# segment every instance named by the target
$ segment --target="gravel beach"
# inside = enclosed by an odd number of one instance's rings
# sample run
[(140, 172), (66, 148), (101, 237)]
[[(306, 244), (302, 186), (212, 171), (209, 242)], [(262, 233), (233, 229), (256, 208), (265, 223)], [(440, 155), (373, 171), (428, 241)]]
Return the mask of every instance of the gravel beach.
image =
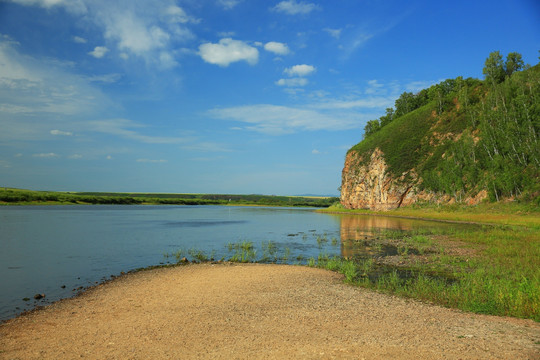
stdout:
[(63, 300), (0, 324), (0, 359), (169, 359), (218, 358), (229, 359), (282, 358), (330, 359), (334, 358), (369, 359), (540, 359), (540, 324), (533, 321), (471, 314), (378, 293), (345, 284), (341, 275), (325, 270), (299, 266), (248, 264), (195, 264), (170, 268), (161, 268), (129, 274), (90, 289), (77, 297)]

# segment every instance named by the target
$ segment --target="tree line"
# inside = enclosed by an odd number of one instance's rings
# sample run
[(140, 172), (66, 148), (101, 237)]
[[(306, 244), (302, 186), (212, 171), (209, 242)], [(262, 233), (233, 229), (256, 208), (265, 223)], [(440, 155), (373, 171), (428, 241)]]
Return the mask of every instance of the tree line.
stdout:
[[(421, 108), (429, 109), (438, 119), (429, 125), (429, 130), (410, 151), (411, 155), (401, 154), (401, 162), (408, 157), (417, 159), (408, 167), (415, 170), (421, 180), (421, 188), (451, 196), (458, 200), (484, 189), (488, 191), (490, 199), (495, 201), (509, 197), (533, 199), (539, 202), (540, 186), (539, 176), (540, 162), (540, 64), (533, 67), (524, 63), (521, 54), (514, 52), (509, 53), (505, 61), (499, 51), (493, 51), (486, 59), (483, 70), (484, 80), (456, 78), (443, 81), (417, 93), (405, 92), (395, 101), (395, 107), (386, 109), (386, 114), (377, 119), (369, 121), (365, 127), (364, 140), (383, 142), (386, 134), (374, 136), (393, 123), (415, 118), (408, 115)], [(393, 133), (405, 127), (400, 122), (399, 126), (389, 128)], [(426, 117), (427, 110), (421, 116)]]

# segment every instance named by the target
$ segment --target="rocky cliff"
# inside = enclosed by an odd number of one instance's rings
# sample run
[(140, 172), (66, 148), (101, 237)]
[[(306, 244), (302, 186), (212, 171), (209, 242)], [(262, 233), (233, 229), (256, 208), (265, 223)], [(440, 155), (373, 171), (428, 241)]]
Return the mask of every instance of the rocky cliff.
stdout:
[[(381, 150), (377, 148), (371, 154), (366, 162), (357, 152), (351, 151), (347, 155), (342, 173), (341, 202), (344, 207), (350, 209), (367, 209), (377, 211), (383, 211), (390, 210), (420, 202), (453, 203), (459, 199), (448, 195), (434, 193), (429, 191), (421, 190), (419, 185), (422, 181), (413, 170), (404, 173), (397, 178), (390, 173)], [(487, 191), (483, 190), (474, 195), (459, 200), (469, 205), (474, 205), (487, 198)]]
[(406, 174), (403, 174), (401, 178), (395, 179), (387, 170), (388, 168), (380, 149), (376, 148), (371, 155), (369, 161), (365, 161), (354, 151), (348, 153), (342, 173), (341, 202), (346, 208), (353, 209), (388, 210), (413, 203), (416, 199), (413, 189), (415, 185), (407, 184), (403, 181)]
[(449, 79), (414, 94), (405, 92), (396, 100), (395, 109), (389, 108), (380, 119), (368, 121), (364, 130), (364, 139), (348, 151), (342, 174), (341, 201), (345, 207), (354, 209), (389, 210), (418, 202), (475, 204), (488, 197), (490, 201), (515, 200), (532, 201), (540, 205), (540, 110), (540, 64), (508, 75), (497, 82), (463, 78)]

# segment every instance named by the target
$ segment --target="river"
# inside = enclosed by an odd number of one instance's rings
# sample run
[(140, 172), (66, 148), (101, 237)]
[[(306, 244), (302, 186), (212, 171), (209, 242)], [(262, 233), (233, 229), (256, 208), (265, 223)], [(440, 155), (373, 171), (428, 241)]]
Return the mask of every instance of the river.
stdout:
[[(356, 245), (356, 240), (368, 236), (378, 229), (409, 230), (418, 228), (448, 226), (448, 224), (426, 221), (357, 215), (337, 215), (318, 213), (313, 209), (227, 206), (161, 206), (76, 205), (72, 206), (9, 206), (0, 207), (0, 314), (0, 320), (8, 319), (23, 311), (61, 299), (72, 296), (82, 289), (130, 270), (165, 263), (172, 260), (163, 256), (182, 249), (187, 258), (189, 249), (197, 249), (218, 259), (231, 257), (228, 243), (253, 242), (260, 256), (262, 243), (272, 242), (280, 254), (288, 254), (287, 258), (279, 261), (289, 263), (305, 263), (308, 258), (321, 254), (349, 256), (363, 250)], [(34, 300), (34, 294), (46, 294), (43, 300)]]

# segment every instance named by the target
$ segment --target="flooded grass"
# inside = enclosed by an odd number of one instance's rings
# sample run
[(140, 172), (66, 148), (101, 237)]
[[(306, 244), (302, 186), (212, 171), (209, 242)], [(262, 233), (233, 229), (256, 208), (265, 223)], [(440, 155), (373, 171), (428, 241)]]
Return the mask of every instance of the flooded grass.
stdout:
[[(348, 229), (348, 235), (355, 234), (347, 240), (342, 237), (340, 241), (330, 234), (305, 233), (301, 235), (303, 244), (309, 240), (320, 250), (318, 257), (308, 257), (302, 254), (292, 254), (290, 246), (270, 241), (264, 242), (258, 248), (250, 241), (228, 244), (229, 255), (221, 259), (236, 262), (288, 263), (322, 268), (342, 273), (347, 283), (380, 291), (422, 300), (471, 312), (533, 319), (540, 322), (540, 238), (537, 230), (523, 227), (497, 226), (478, 226), (467, 229), (449, 227), (438, 229), (382, 230), (367, 231), (363, 229), (360, 234), (355, 230)], [(190, 250), (188, 254), (192, 262), (212, 258)], [(166, 255), (166, 261), (181, 260), (184, 251)], [(339, 248), (341, 255), (328, 255), (324, 249)]]

